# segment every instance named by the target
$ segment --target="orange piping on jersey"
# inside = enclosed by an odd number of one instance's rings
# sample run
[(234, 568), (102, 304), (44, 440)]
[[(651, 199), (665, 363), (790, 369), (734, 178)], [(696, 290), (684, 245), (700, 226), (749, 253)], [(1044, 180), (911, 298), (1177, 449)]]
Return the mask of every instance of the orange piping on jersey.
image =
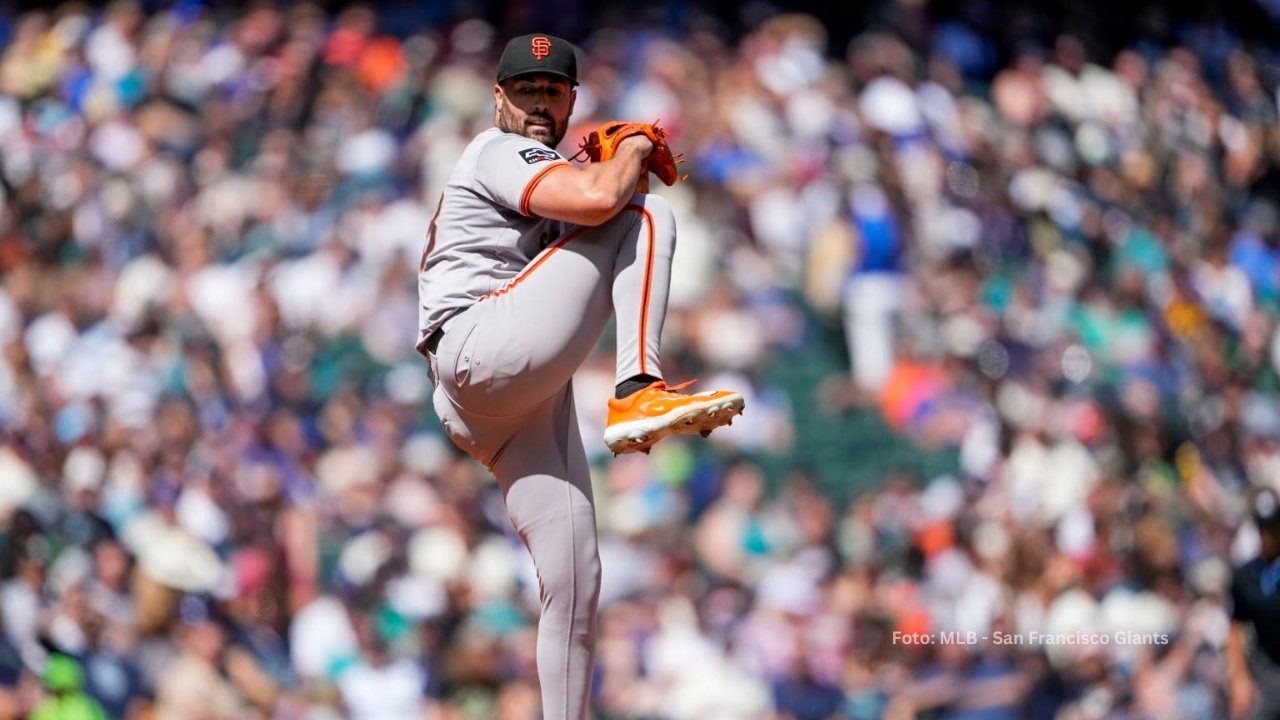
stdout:
[(438, 220), (443, 205), (444, 193), (442, 192), (435, 212), (429, 225), (425, 247), (420, 261), (419, 272), (424, 272), (428, 258), (433, 251), (436, 244), (436, 237), (438, 230)]
[(558, 161), (538, 172), (528, 183), (522, 195), (519, 210), (522, 215), (529, 216), (529, 204), (533, 191), (542, 180), (552, 171), (564, 167), (568, 167), (571, 165), (566, 161)]
[(641, 213), (648, 230), (648, 247), (643, 287), (643, 293), (639, 323), (639, 344), (638, 348), (639, 370), (641, 374), (647, 374), (646, 359), (647, 337), (647, 327), (652, 286), (652, 277), (655, 261), (655, 233), (652, 215), (642, 205), (626, 205), (625, 210)]
[(506, 283), (499, 289), (486, 295), (483, 299), (487, 299), (499, 297), (507, 293), (521, 282), (567, 243), (589, 228), (581, 227), (566, 235), (538, 256), (533, 263), (528, 266), (514, 278)]
[[(628, 205), (623, 209), (641, 214), (648, 229), (648, 243), (641, 309), (639, 321), (639, 366), (641, 374), (647, 374), (646, 354), (648, 317), (650, 309), (650, 297), (652, 290), (652, 277), (656, 254), (656, 245), (654, 225), (651, 213), (639, 205)], [(590, 228), (584, 226), (566, 235), (545, 251), (530, 265), (514, 278), (499, 289), (484, 296), (482, 300), (499, 297), (509, 292), (570, 241)]]

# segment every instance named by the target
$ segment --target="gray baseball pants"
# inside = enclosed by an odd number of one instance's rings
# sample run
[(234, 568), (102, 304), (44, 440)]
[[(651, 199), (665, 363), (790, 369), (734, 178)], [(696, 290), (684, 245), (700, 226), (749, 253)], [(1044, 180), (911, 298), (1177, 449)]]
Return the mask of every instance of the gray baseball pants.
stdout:
[(578, 428), (570, 378), (597, 344), (612, 312), (617, 314), (617, 382), (641, 373), (660, 377), (659, 342), (665, 316), (676, 231), (670, 207), (659, 195), (636, 194), (622, 212), (600, 226), (578, 228), (541, 252), (515, 279), (449, 321), (435, 351), (427, 353), (436, 385), (432, 402), (450, 439), (494, 472), (512, 522), (530, 552), (537, 571), (542, 606), (537, 639), (537, 663), (545, 720), (584, 720), (594, 660), (595, 626), (601, 572), (589, 469)]
[(1255, 692), (1254, 704), (1248, 717), (1252, 720), (1280, 720), (1280, 665), (1268, 657), (1260, 648), (1254, 647), (1249, 652), (1247, 659), (1250, 672), (1255, 685)]

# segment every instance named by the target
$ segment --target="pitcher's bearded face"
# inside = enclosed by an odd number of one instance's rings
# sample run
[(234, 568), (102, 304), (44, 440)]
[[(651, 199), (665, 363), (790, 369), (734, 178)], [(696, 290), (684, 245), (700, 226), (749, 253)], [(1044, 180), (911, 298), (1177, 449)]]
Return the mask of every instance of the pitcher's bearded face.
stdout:
[(556, 75), (540, 73), (534, 73), (510, 79), (494, 87), (496, 107), (495, 125), (503, 131), (518, 134), (540, 142), (552, 148), (558, 146), (567, 131), (568, 120), (576, 100), (576, 94), (568, 80)]

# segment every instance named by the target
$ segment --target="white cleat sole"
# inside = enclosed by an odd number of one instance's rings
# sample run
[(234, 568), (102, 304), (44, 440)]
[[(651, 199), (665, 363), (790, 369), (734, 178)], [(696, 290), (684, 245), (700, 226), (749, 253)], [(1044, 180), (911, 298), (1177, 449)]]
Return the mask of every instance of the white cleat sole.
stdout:
[(743, 412), (745, 404), (743, 397), (735, 393), (718, 399), (689, 404), (660, 416), (618, 424), (607, 428), (604, 435), (605, 443), (615, 455), (636, 452), (648, 452), (653, 445), (667, 436), (697, 434), (707, 438), (715, 428), (732, 424), (733, 418)]

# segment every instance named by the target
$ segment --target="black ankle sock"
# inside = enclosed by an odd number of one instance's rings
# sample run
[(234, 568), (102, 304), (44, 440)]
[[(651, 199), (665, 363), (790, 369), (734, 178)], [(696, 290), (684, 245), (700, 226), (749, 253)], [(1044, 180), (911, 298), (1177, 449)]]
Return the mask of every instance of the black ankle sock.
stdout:
[(627, 379), (617, 385), (615, 391), (616, 399), (622, 399), (646, 387), (652, 383), (662, 379), (645, 374), (638, 374)]

